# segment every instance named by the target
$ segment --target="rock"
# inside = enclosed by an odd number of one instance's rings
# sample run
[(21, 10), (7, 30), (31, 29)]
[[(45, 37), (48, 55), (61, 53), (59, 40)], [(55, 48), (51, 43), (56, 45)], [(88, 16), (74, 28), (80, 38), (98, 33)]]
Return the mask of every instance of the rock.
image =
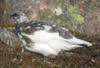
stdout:
[[(27, 0), (5, 0), (9, 3), (10, 9), (9, 8), (10, 12), (11, 13), (15, 13), (13, 12), (19, 11), (25, 13), (29, 18), (30, 19), (36, 19), (38, 17), (39, 11), (39, 4), (40, 0), (29, 0), (31, 1)], [(35, 9), (35, 10), (34, 11), (34, 9)]]
[(21, 41), (17, 39), (16, 35), (12, 32), (5, 28), (0, 28), (0, 41), (7, 45), (11, 45), (9, 46), (13, 47), (22, 45)]
[(60, 15), (63, 13), (61, 8), (55, 8), (54, 13), (59, 16)]

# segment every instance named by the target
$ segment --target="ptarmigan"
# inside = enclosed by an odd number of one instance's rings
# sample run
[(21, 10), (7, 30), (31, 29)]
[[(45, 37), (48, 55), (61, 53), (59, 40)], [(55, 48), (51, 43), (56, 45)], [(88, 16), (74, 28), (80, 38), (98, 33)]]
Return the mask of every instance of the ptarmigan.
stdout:
[(13, 13), (12, 16), (13, 18), (16, 22), (16, 28), (15, 32), (16, 34), (23, 43), (26, 49), (33, 52), (39, 53), (45, 56), (54, 55), (56, 56), (57, 55), (63, 50), (69, 50), (79, 47), (88, 46), (92, 46), (92, 44), (88, 42), (77, 38), (67, 29), (62, 26), (61, 26), (54, 24), (47, 23), (35, 20), (31, 21), (29, 21), (25, 14), (21, 12), (15, 12), (17, 13)]

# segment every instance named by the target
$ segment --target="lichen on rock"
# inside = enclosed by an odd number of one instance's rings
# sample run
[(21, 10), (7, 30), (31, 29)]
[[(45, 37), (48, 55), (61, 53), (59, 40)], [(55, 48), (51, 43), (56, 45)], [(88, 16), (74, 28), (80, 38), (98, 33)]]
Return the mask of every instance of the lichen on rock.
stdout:
[(6, 29), (8, 28), (0, 28), (0, 41), (7, 45), (11, 45), (9, 46), (14, 47), (21, 45), (22, 44), (20, 40), (17, 39), (16, 35), (12, 32), (8, 30)]

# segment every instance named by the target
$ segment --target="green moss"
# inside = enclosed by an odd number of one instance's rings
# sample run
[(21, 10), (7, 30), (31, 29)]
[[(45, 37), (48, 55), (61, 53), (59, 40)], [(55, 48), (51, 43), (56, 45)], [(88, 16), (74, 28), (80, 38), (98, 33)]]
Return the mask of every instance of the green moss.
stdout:
[[(58, 16), (53, 13), (53, 12), (48, 9), (47, 10), (41, 11), (40, 15), (40, 19), (43, 21), (47, 22), (51, 22), (62, 25), (62, 24), (66, 24), (68, 20), (68, 18), (66, 14), (65, 13)], [(70, 25), (70, 24), (69, 23), (69, 25)]]
[(4, 9), (4, 15), (8, 14), (7, 13), (6, 9), (5, 11)]
[(56, 0), (57, 4), (57, 7), (61, 8), (62, 4), (63, 3), (59, 2), (61, 0)]
[(60, 24), (62, 22), (60, 21), (62, 20), (58, 19), (56, 20), (57, 24)]
[(82, 16), (78, 14), (71, 14), (73, 21), (72, 19), (72, 23), (77, 24), (82, 24), (84, 22), (84, 18)]
[(6, 23), (2, 23), (1, 22), (0, 27), (7, 27), (5, 28), (10, 27), (15, 27), (15, 25), (13, 24)]
[(88, 3), (91, 5), (89, 6), (93, 6), (96, 5), (92, 2)]
[[(63, 12), (64, 10), (63, 14), (62, 14), (59, 16), (55, 15), (52, 11), (48, 9), (41, 11), (40, 15), (40, 19), (47, 22), (47, 21), (50, 22), (54, 22), (58, 24), (62, 24), (60, 25), (65, 24), (66, 25), (68, 20), (70, 20), (68, 16), (66, 15), (66, 11), (68, 11), (70, 16), (71, 16), (71, 19), (72, 23), (68, 24), (68, 27), (71, 27), (73, 23), (74, 24), (82, 24), (84, 22), (84, 18), (79, 14), (79, 10), (77, 6), (74, 6), (70, 5), (69, 7), (64, 9)], [(57, 2), (57, 7), (60, 7), (61, 8), (66, 1), (67, 0), (56, 0)]]
[(67, 68), (71, 68), (71, 64), (69, 63), (68, 62)]
[(78, 8), (79, 7), (75, 6), (70, 5), (67, 9), (69, 13), (78, 13)]
[(40, 19), (44, 21), (52, 21), (54, 18), (55, 17), (53, 13), (48, 9), (47, 10), (41, 11), (40, 15)]
[(80, 24), (84, 23), (84, 17), (82, 17), (79, 13), (78, 8), (79, 7), (70, 5), (67, 9), (67, 10), (70, 14), (70, 15), (72, 18), (72, 23), (75, 24)]
[(56, 0), (57, 6), (57, 7), (61, 8), (66, 1), (67, 0)]
[(47, 22), (54, 22), (58, 24), (60, 24), (62, 20), (61, 20), (60, 16), (56, 16), (54, 13), (49, 10), (43, 10), (45, 11), (41, 11), (40, 19)]

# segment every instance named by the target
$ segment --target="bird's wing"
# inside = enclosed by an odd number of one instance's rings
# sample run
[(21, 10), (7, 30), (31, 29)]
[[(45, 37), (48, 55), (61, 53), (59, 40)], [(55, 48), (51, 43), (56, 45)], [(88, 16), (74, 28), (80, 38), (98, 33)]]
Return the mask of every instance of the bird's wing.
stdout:
[(16, 25), (16, 33), (23, 33), (28, 34), (32, 34), (36, 31), (39, 30), (43, 30), (44, 29), (42, 25), (43, 25), (43, 23), (38, 21), (31, 21), (27, 23), (21, 23)]
[(62, 26), (59, 26), (53, 23), (52, 25), (52, 23), (48, 23), (39, 21), (32, 21), (28, 23), (22, 23), (17, 25), (16, 28), (16, 33), (20, 35), (22, 35), (22, 33), (27, 34), (29, 35), (34, 34), (35, 31), (44, 30), (48, 32), (55, 33), (56, 32), (60, 33), (58, 34), (65, 39), (69, 39), (73, 38), (73, 36), (71, 32), (67, 29)]
[(52, 29), (49, 31), (54, 32), (58, 32), (60, 36), (66, 39), (70, 39), (73, 38), (73, 34), (66, 28), (62, 26), (59, 26), (55, 24), (55, 27), (54, 24), (52, 24)]
[(15, 33), (20, 39), (25, 41), (26, 43), (30, 43), (31, 41), (31, 39), (27, 37), (27, 35), (31, 35), (35, 33), (34, 32), (39, 30), (43, 30), (43, 26), (42, 28), (43, 23), (38, 21), (31, 21), (27, 23), (24, 23), (16, 24), (16, 28)]

